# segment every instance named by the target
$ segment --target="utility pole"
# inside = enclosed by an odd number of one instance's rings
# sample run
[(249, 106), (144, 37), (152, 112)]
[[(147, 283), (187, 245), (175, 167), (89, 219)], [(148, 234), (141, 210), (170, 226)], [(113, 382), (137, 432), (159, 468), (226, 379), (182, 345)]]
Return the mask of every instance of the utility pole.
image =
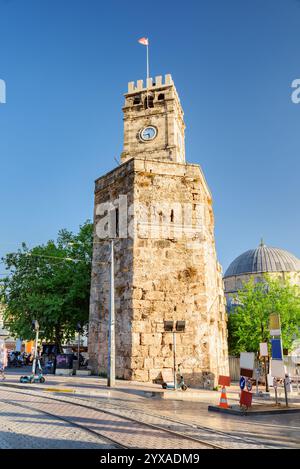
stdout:
[(176, 363), (176, 332), (177, 331), (173, 330), (173, 372), (174, 386), (174, 390), (178, 389), (177, 388), (177, 380)]
[(33, 320), (35, 321), (32, 321), (32, 325), (36, 333), (35, 341), (34, 356), (33, 362), (32, 365), (32, 374), (35, 375), (36, 371), (36, 367), (38, 359), (38, 350), (39, 330), (39, 324), (37, 320)]
[(107, 387), (115, 387), (115, 310), (114, 287), (114, 242), (111, 238), (110, 247), (110, 293), (109, 316), (109, 323), (108, 346), (108, 374)]
[(77, 347), (78, 351), (77, 349), (77, 368), (79, 371), (80, 367), (80, 340), (81, 324), (79, 323), (77, 323), (78, 340)]
[[(265, 382), (265, 386), (266, 392), (269, 392), (269, 386), (267, 376), (268, 376), (267, 361), (265, 355), (263, 358), (264, 362), (264, 366)], [(264, 326), (262, 321), (261, 324), (261, 339), (263, 343), (265, 341)]]

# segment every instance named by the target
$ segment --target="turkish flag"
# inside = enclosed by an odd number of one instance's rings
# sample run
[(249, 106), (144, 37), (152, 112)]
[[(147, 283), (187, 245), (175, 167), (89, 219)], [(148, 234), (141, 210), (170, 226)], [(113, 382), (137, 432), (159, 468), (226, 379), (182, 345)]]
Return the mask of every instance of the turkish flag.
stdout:
[(142, 37), (144, 38), (140, 38), (138, 41), (140, 44), (148, 46), (149, 44), (148, 38)]

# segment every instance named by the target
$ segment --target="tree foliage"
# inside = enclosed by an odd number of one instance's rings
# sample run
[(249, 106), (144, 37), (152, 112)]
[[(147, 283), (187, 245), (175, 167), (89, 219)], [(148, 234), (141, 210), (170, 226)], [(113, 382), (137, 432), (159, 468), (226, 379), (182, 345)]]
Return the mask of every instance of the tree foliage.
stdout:
[(2, 260), (8, 273), (7, 277), (1, 280), (1, 301), (5, 304), (4, 321), (13, 336), (28, 340), (33, 338), (34, 334), (31, 328), (32, 321), (37, 319), (40, 325), (42, 339), (55, 342), (59, 347), (63, 339), (67, 340), (73, 337), (78, 322), (84, 325), (88, 320), (93, 236), (93, 228), (91, 223), (88, 221), (80, 227), (78, 235), (64, 229), (59, 232), (56, 242), (51, 240), (44, 245), (40, 245), (30, 249), (23, 243), (18, 252), (7, 254)]
[(300, 288), (296, 285), (291, 285), (288, 279), (284, 280), (271, 278), (266, 275), (261, 282), (255, 283), (253, 279), (243, 285), (243, 289), (238, 292), (234, 300), (235, 304), (234, 309), (229, 314), (228, 324), (229, 334), (229, 349), (231, 354), (238, 354), (242, 351), (258, 352), (260, 342), (268, 342), (270, 338), (269, 329), (269, 316), (272, 312), (280, 314), (282, 334), (283, 347), (290, 349), (293, 341), (300, 336)]

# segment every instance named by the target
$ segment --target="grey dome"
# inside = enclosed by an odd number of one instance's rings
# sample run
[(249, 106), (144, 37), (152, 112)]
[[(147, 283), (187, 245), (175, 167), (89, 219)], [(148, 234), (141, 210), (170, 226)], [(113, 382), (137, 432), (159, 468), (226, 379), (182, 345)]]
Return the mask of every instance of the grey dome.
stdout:
[(224, 278), (238, 275), (251, 273), (276, 272), (295, 272), (300, 271), (300, 260), (290, 253), (282, 249), (271, 247), (267, 247), (262, 241), (258, 248), (246, 251), (235, 259), (229, 266), (225, 273)]

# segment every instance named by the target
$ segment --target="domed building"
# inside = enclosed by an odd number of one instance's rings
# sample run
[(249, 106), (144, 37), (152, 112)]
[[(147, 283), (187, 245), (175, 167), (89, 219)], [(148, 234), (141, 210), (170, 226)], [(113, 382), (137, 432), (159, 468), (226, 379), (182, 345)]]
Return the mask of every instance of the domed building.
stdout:
[(248, 250), (236, 258), (229, 266), (224, 275), (224, 286), (227, 303), (229, 310), (231, 303), (231, 299), (237, 292), (243, 288), (243, 284), (247, 283), (252, 278), (257, 282), (262, 279), (263, 274), (267, 274), (279, 278), (288, 278), (292, 284), (296, 284), (300, 285), (300, 260), (292, 254), (285, 250), (266, 246), (262, 240), (260, 245), (255, 249)]

